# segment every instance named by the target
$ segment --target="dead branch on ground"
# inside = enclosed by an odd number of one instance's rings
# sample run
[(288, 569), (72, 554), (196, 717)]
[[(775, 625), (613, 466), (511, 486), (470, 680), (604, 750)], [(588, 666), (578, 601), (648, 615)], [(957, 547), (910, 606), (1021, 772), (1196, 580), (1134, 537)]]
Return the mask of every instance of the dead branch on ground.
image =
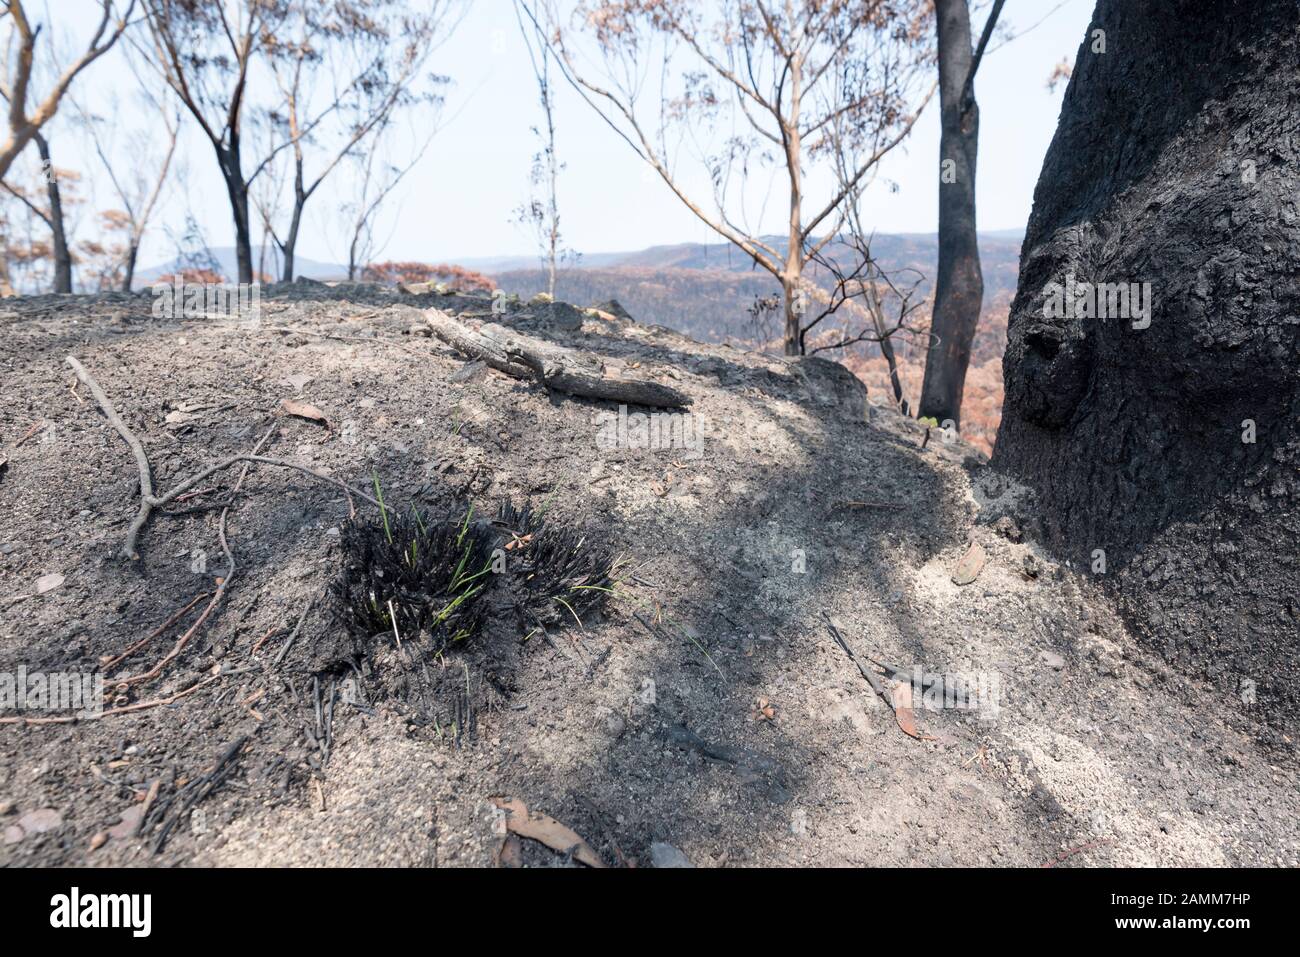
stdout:
[(650, 407), (679, 408), (690, 406), (694, 400), (678, 390), (651, 381), (605, 378), (603, 364), (594, 358), (522, 335), (493, 324), (485, 324), (477, 332), (436, 308), (424, 312), (425, 320), (438, 338), (460, 352), (512, 377), (528, 381), (536, 381), (544, 387), (575, 396)]
[[(135, 518), (128, 529), (121, 555), (129, 560), (139, 560), (137, 541), (153, 509), (169, 504), (214, 474), (239, 464), (259, 463), (298, 471), (339, 488), (350, 495), (355, 495), (380, 508), (380, 503), (370, 495), (322, 472), (301, 464), (254, 454), (235, 455), (206, 468), (182, 482), (165, 495), (155, 495), (149, 461), (140, 441), (123, 421), (102, 388), (78, 360), (70, 356), (66, 360), (78, 378), (91, 392), (103, 413), (131, 450), (137, 464), (141, 493), (141, 502)], [(224, 517), (228, 507), (223, 513), (222, 526), (224, 530)], [(236, 489), (244, 478), (242, 474)]]

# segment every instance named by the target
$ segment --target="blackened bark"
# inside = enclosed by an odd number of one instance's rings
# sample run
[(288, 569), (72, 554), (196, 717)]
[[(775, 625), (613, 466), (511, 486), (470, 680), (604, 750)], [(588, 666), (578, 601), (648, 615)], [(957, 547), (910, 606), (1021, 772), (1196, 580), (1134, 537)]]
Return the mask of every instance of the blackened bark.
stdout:
[(964, 383), (983, 299), (983, 282), (978, 247), (976, 213), (976, 168), (979, 126), (979, 110), (968, 82), (973, 60), (968, 0), (935, 0), (941, 111), (941, 159), (939, 196), (938, 261), (931, 331), (933, 335), (928, 352), (918, 415), (959, 424)]
[(68, 244), (59, 183), (52, 162), (48, 140), (39, 132), (33, 135), (41, 160), (46, 186), (49, 214), (47, 222), (51, 230), (54, 271), (52, 291), (56, 293), (72, 293), (72, 257)]
[(121, 291), (128, 292), (132, 291), (134, 272), (137, 264), (139, 248), (139, 239), (131, 238), (124, 265), (124, 273)]
[[(1075, 65), (1058, 129), (1042, 170), (1023, 249), (1018, 293), (1012, 307), (1005, 367), (1006, 401), (993, 463), (1033, 488), (1043, 536), (1056, 550), (1113, 585), (1132, 628), (1174, 661), (1220, 681), (1232, 701), (1291, 727), (1300, 719), (1300, 382), (1300, 222), (1296, 172), (1300, 164), (1300, 7), (1294, 0), (1100, 0)], [(1051, 302), (1068, 282), (1150, 284), (1152, 306), (1148, 317), (1062, 316)]]
[(253, 278), (248, 188), (243, 176), (238, 135), (233, 135), (229, 146), (216, 146), (217, 158), (231, 205), (235, 231), (235, 248), (239, 283), (252, 284)]
[(295, 163), (294, 204), (291, 222), (285, 241), (280, 247), (283, 258), (282, 281), (294, 282), (294, 263), (296, 244), (301, 224), (303, 209), (310, 194), (304, 187), (304, 178), (302, 156), (298, 154)]

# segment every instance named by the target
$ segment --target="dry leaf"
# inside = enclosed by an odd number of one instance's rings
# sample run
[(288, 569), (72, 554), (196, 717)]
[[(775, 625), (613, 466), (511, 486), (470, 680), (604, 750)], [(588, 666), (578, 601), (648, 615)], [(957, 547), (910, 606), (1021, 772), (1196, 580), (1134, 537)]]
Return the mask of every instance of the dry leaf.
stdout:
[(895, 683), (892, 690), (892, 703), (898, 725), (903, 732), (916, 740), (925, 741), (937, 740), (932, 736), (918, 732), (911, 704), (913, 694), (911, 685), (907, 683)]
[(508, 834), (497, 856), (497, 862), (499, 866), (514, 869), (523, 867), (522, 852), (522, 844), (516, 835)]
[(982, 548), (978, 543), (972, 542), (969, 549), (958, 563), (952, 575), (952, 581), (959, 586), (967, 585), (975, 581), (986, 563), (986, 556)]
[(282, 411), (289, 415), (316, 422), (325, 426), (328, 430), (330, 426), (328, 419), (320, 410), (310, 404), (298, 402), (290, 399), (284, 399), (281, 404)]
[(61, 586), (65, 581), (65, 576), (58, 573), (54, 573), (40, 577), (36, 583), (36, 594), (43, 594)]
[(751, 719), (758, 721), (775, 721), (775, 709), (770, 705), (769, 701), (766, 697), (760, 696), (755, 700), (755, 709), (751, 714)]
[(491, 799), (493, 804), (505, 812), (507, 830), (522, 837), (539, 841), (557, 852), (566, 854), (572, 852), (575, 859), (593, 868), (602, 868), (606, 866), (589, 844), (576, 833), (549, 816), (539, 812), (530, 811), (525, 803), (517, 799), (499, 797)]

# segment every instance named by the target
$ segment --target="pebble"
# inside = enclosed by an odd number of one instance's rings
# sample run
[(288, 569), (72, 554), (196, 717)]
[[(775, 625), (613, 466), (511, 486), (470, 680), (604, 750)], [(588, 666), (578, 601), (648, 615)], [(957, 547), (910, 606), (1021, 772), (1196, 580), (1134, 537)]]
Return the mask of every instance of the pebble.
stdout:
[(26, 833), (43, 833), (55, 829), (63, 824), (63, 819), (60, 813), (50, 807), (29, 812), (21, 817), (18, 822), (18, 826)]
[(681, 850), (671, 845), (660, 842), (655, 842), (650, 845), (651, 860), (653, 868), (694, 868), (689, 860)]
[(1065, 667), (1065, 659), (1060, 653), (1049, 651), (1045, 651), (1041, 656), (1044, 663), (1055, 670), (1060, 671)]

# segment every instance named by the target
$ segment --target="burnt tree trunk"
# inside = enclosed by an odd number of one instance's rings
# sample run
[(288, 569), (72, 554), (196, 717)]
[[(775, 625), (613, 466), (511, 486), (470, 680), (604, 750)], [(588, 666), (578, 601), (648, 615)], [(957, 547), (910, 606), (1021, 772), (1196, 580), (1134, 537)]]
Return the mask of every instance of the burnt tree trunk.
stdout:
[(124, 263), (124, 272), (122, 282), (121, 291), (130, 293), (132, 290), (135, 270), (137, 265), (140, 242), (139, 237), (133, 233), (130, 240)]
[(1041, 174), (1024, 244), (1005, 364), (1006, 401), (993, 464), (1032, 488), (1041, 537), (1113, 587), (1133, 631), (1178, 664), (1218, 681), (1232, 703), (1294, 728), (1300, 712), (1300, 294), (1300, 5), (1294, 0), (1100, 0), (1077, 59), (1057, 130)]
[(238, 274), (237, 283), (252, 284), (253, 278), (248, 188), (243, 177), (240, 144), (238, 134), (232, 134), (229, 146), (216, 146), (217, 158), (230, 201), (235, 230), (235, 248)]
[(980, 114), (971, 86), (975, 62), (972, 46), (968, 0), (935, 0), (941, 113), (938, 257), (931, 344), (928, 351), (918, 415), (934, 417), (941, 424), (949, 420), (959, 426), (964, 383), (983, 298), (983, 284), (978, 245), (976, 217), (976, 168)]
[(296, 245), (299, 234), (305, 202), (311, 193), (304, 188), (303, 161), (300, 154), (295, 159), (294, 203), (290, 226), (284, 243), (279, 244), (283, 259), (282, 280), (287, 283), (294, 282), (295, 256)]
[(51, 230), (54, 272), (52, 291), (56, 293), (72, 293), (72, 256), (68, 245), (60, 186), (52, 162), (48, 140), (38, 132), (33, 137), (40, 156), (45, 179), (49, 213), (48, 224)]

